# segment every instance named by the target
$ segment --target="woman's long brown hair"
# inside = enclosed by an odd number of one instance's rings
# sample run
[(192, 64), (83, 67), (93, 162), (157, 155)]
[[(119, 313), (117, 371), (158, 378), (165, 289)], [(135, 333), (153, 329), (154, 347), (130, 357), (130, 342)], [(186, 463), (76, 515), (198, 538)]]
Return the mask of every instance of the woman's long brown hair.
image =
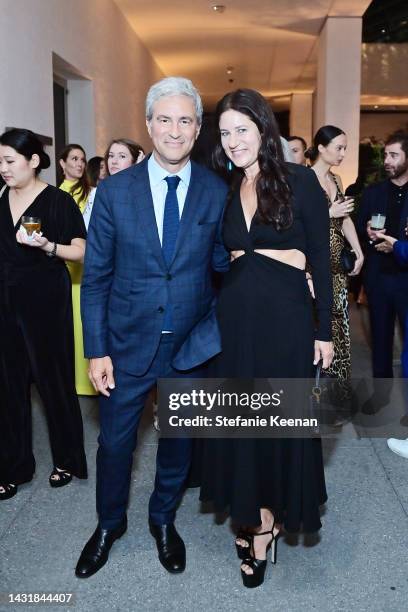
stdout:
[[(232, 109), (244, 114), (256, 124), (261, 136), (261, 141), (258, 155), (259, 173), (256, 179), (257, 209), (255, 216), (256, 221), (267, 224), (272, 224), (279, 230), (289, 228), (293, 221), (293, 215), (291, 203), (291, 191), (287, 180), (288, 172), (284, 159), (277, 122), (269, 104), (259, 92), (249, 89), (239, 89), (224, 96), (217, 105), (216, 112), (216, 125), (218, 129), (220, 116), (228, 110)], [(232, 190), (242, 181), (243, 170), (235, 167), (233, 172), (228, 172), (231, 163), (226, 156), (221, 144), (219, 128), (217, 141), (213, 156), (214, 166), (225, 178), (230, 173), (232, 180)]]

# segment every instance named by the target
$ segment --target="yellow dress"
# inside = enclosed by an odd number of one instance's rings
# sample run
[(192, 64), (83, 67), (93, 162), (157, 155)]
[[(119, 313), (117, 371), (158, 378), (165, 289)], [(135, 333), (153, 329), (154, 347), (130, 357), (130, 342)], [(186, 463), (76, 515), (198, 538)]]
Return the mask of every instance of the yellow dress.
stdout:
[[(75, 353), (75, 381), (77, 394), (82, 395), (95, 395), (97, 394), (88, 378), (88, 360), (84, 358), (82, 324), (80, 310), (80, 289), (82, 277), (83, 265), (77, 262), (66, 262), (71, 276), (72, 286), (72, 298), (74, 329)], [(74, 193), (73, 196), (82, 213), (86, 205), (87, 200), (80, 197), (78, 193)], [(59, 187), (62, 190), (69, 193), (75, 181), (65, 179)]]

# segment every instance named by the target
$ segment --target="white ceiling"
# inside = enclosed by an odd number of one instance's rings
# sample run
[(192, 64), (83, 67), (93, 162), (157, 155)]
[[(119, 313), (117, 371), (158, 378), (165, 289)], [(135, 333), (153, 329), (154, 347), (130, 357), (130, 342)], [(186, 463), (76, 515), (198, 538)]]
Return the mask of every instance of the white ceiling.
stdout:
[[(248, 87), (256, 89), (269, 98), (276, 98), (274, 108), (278, 105), (288, 108), (288, 95), (295, 92), (311, 92), (315, 85), (317, 40), (327, 16), (362, 16), (371, 0), (215, 0), (149, 0), (115, 0), (130, 24), (150, 52), (165, 75), (180, 75), (191, 78), (202, 94), (205, 103), (208, 109), (229, 89), (237, 87)], [(217, 13), (211, 7), (217, 3), (226, 5), (225, 13)], [(227, 66), (235, 67), (231, 76), (226, 73)], [(228, 78), (233, 78), (235, 82), (229, 83)]]

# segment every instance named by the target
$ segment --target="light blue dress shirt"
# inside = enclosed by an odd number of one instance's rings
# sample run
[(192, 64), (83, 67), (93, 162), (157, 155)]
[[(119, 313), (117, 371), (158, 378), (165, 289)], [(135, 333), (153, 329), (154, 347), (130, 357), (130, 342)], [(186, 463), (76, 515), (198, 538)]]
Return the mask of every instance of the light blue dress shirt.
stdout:
[(180, 176), (180, 181), (177, 188), (177, 197), (179, 208), (179, 217), (180, 219), (183, 211), (187, 193), (191, 176), (191, 162), (189, 161), (179, 172), (172, 174), (163, 168), (156, 160), (153, 152), (148, 161), (148, 169), (149, 179), (153, 202), (154, 210), (160, 243), (162, 244), (164, 210), (167, 191), (167, 184), (164, 179), (168, 176)]

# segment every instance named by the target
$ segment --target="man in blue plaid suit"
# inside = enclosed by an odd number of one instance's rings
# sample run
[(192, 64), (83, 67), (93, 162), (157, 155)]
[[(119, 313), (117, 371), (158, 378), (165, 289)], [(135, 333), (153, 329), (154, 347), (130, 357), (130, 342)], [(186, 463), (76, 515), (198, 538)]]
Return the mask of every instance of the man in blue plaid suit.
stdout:
[[(77, 577), (90, 577), (106, 563), (112, 543), (127, 530), (126, 511), (138, 424), (146, 397), (158, 378), (187, 375), (221, 350), (214, 308), (214, 296), (211, 279), (212, 270), (227, 271), (229, 258), (221, 242), (221, 225), (227, 190), (224, 182), (208, 170), (190, 161), (189, 157), (201, 126), (202, 104), (198, 92), (188, 79), (169, 77), (151, 86), (146, 99), (146, 123), (153, 145), (153, 154), (138, 164), (106, 179), (98, 187), (89, 228), (81, 296), (85, 354), (90, 360), (90, 377), (100, 396), (100, 431), (97, 459), (97, 509), (100, 523), (82, 552), (76, 570)], [(176, 509), (183, 492), (191, 458), (191, 439), (159, 439), (155, 485), (149, 504), (149, 520), (151, 533), (155, 538), (161, 563), (169, 572), (178, 573), (185, 569), (185, 546), (174, 525)]]

